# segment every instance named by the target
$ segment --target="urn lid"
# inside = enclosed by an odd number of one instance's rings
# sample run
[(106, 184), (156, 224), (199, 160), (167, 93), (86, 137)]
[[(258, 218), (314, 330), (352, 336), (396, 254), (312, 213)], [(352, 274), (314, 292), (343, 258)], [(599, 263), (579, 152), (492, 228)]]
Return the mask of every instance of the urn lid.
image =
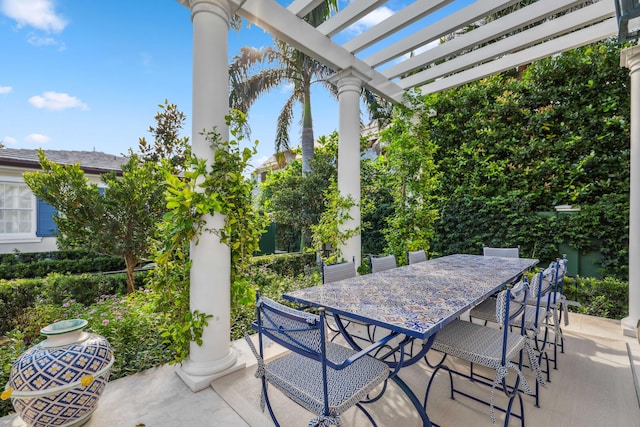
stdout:
[(62, 334), (75, 331), (80, 330), (87, 326), (88, 321), (83, 319), (70, 319), (56, 322), (52, 324), (48, 325), (41, 329), (41, 334), (46, 336)]
[(41, 329), (40, 333), (48, 338), (39, 344), (40, 347), (47, 348), (57, 347), (83, 341), (90, 335), (82, 331), (88, 324), (87, 320), (81, 319), (70, 319), (61, 321), (48, 325)]

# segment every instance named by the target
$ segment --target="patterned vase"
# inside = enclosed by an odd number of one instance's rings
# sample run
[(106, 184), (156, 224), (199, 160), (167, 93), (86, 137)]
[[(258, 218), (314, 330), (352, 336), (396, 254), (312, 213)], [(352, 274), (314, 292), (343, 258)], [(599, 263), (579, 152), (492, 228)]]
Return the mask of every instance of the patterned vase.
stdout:
[(114, 361), (112, 350), (107, 340), (102, 336), (82, 331), (87, 325), (87, 320), (73, 319), (54, 323), (42, 329), (40, 333), (48, 337), (42, 342), (32, 347), (22, 354), (12, 366), (9, 379), (2, 397), (10, 397), (16, 411), (29, 426), (37, 427), (60, 426), (79, 426), (87, 422), (95, 409), (109, 377), (110, 369)]

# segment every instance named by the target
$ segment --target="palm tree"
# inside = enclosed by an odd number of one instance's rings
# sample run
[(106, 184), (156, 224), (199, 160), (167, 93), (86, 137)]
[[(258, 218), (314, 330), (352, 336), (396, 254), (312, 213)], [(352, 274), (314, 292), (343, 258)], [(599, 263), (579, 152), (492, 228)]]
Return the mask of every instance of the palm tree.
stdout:
[[(324, 65), (301, 52), (288, 46), (284, 43), (276, 40), (274, 46), (261, 49), (250, 47), (242, 47), (240, 55), (235, 57), (230, 67), (230, 106), (246, 113), (261, 95), (282, 84), (290, 84), (292, 88), (291, 96), (287, 99), (278, 116), (275, 144), (276, 153), (280, 153), (289, 148), (289, 131), (294, 111), (294, 106), (298, 104), (302, 105), (302, 134), (301, 138), (302, 156), (302, 170), (303, 176), (310, 171), (310, 162), (313, 158), (314, 148), (314, 140), (311, 110), (311, 85), (318, 82), (337, 97), (336, 88), (327, 80), (335, 72)], [(250, 72), (259, 64), (273, 66), (269, 68), (264, 68), (251, 76)]]
[[(274, 88), (286, 83), (292, 85), (293, 91), (282, 108), (278, 117), (275, 145), (277, 156), (284, 159), (279, 155), (289, 148), (289, 132), (295, 104), (300, 104), (302, 108), (302, 133), (301, 137), (302, 159), (302, 174), (305, 175), (311, 171), (310, 163), (314, 156), (314, 139), (311, 108), (311, 85), (317, 83), (323, 86), (337, 98), (337, 88), (328, 81), (335, 71), (316, 60), (278, 40), (274, 40), (274, 46), (261, 49), (246, 47), (241, 48), (240, 55), (234, 57), (229, 69), (230, 87), (229, 103), (231, 107), (247, 113), (255, 101), (263, 94)], [(390, 103), (369, 91), (364, 89), (362, 97), (369, 110), (371, 119), (378, 121), (380, 127), (388, 121), (391, 113)], [(325, 0), (304, 19), (315, 27), (324, 22), (337, 7), (337, 0)], [(258, 69), (259, 65), (268, 65), (272, 67)]]
[[(302, 133), (301, 137), (302, 159), (302, 174), (306, 175), (311, 170), (310, 163), (314, 155), (314, 140), (311, 109), (311, 84), (318, 82), (337, 97), (335, 87), (329, 83), (328, 79), (334, 72), (329, 68), (301, 52), (288, 46), (283, 42), (274, 39), (274, 48), (259, 49), (248, 47), (241, 48), (241, 54), (235, 57), (229, 69), (230, 81), (230, 107), (238, 109), (246, 113), (259, 96), (273, 88), (287, 82), (294, 87), (291, 95), (281, 110), (278, 119), (275, 145), (276, 153), (280, 153), (289, 148), (289, 132), (294, 106), (298, 102), (302, 107)], [(327, 19), (338, 9), (337, 0), (324, 0), (303, 19), (315, 28)], [(274, 68), (265, 68), (253, 75), (249, 74), (257, 64), (271, 64)]]

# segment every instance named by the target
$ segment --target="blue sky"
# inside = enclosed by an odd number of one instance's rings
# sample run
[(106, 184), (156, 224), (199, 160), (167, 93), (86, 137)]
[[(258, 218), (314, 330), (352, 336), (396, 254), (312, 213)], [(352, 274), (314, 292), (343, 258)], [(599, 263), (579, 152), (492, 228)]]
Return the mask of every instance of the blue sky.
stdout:
[[(128, 2), (96, 0), (0, 0), (0, 47), (4, 60), (0, 72), (0, 141), (8, 148), (33, 148), (101, 151), (113, 154), (126, 153), (130, 147), (136, 150), (140, 136), (153, 140), (148, 131), (149, 126), (155, 125), (154, 116), (166, 98), (188, 116), (184, 130), (184, 136), (191, 136), (192, 30), (189, 10), (174, 0), (137, 0)], [(274, 152), (275, 121), (287, 95), (287, 87), (281, 87), (266, 95), (253, 106), (249, 114), (249, 121), (252, 131), (251, 140), (259, 140), (258, 151), (253, 162), (256, 166)], [(315, 137), (328, 134), (338, 127), (337, 102), (319, 87), (311, 94)], [(245, 45), (259, 47), (271, 44), (272, 37), (255, 25), (245, 26), (238, 32), (231, 30), (229, 34), (229, 55), (233, 56)], [(349, 32), (361, 31), (390, 15), (393, 7), (399, 7), (407, 0), (397, 0), (376, 11)], [(297, 145), (300, 136), (299, 110), (291, 130), (291, 144)]]

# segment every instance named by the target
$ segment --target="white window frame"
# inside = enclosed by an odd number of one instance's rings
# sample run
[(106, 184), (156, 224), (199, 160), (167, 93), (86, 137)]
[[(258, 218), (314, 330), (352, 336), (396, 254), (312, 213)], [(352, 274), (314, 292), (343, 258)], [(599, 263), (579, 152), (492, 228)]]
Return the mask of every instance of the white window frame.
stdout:
[[(38, 242), (42, 241), (42, 238), (36, 236), (37, 230), (37, 200), (35, 195), (29, 189), (31, 196), (31, 232), (27, 233), (5, 233), (0, 230), (0, 243), (4, 244), (9, 243), (23, 243)], [(26, 185), (22, 179), (3, 176), (5, 177), (0, 177), (0, 184), (8, 183), (11, 184), (19, 184)]]

